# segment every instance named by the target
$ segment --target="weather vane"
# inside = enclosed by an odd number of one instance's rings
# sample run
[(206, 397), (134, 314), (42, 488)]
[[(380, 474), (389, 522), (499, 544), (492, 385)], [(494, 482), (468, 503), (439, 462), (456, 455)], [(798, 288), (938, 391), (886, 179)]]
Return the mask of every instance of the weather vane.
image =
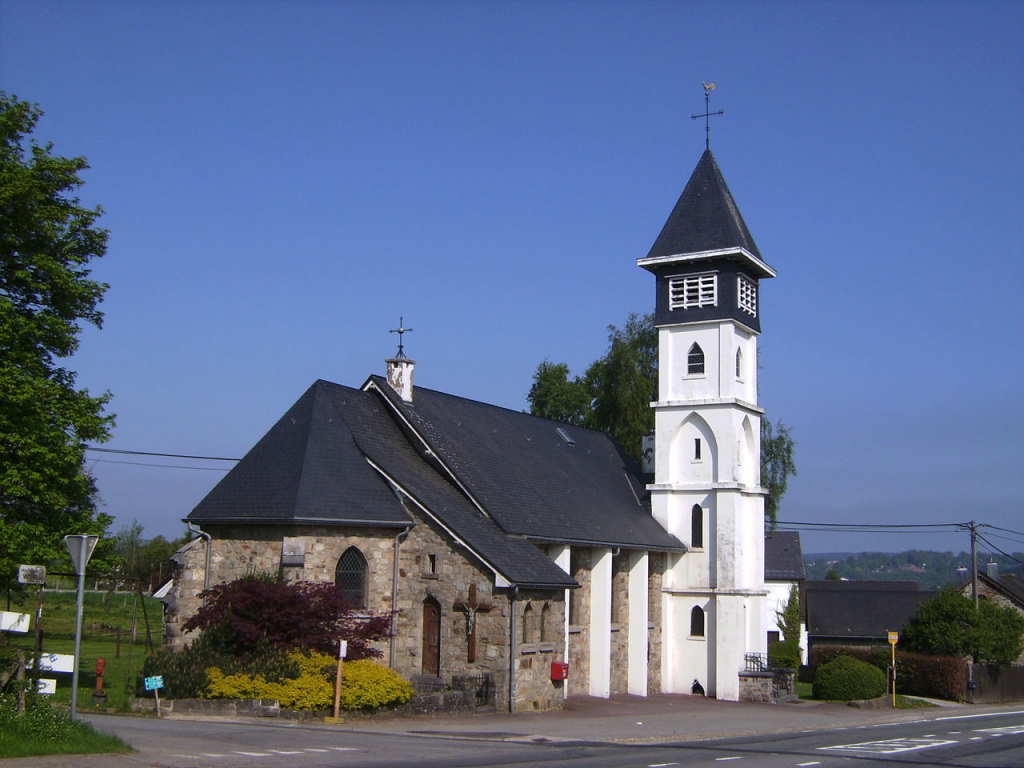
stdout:
[(395, 329), (389, 330), (390, 333), (398, 333), (400, 338), (398, 349), (397, 358), (403, 358), (405, 357), (403, 349), (403, 337), (404, 333), (413, 331), (413, 329), (404, 327), (404, 318), (400, 316), (399, 328)]
[(690, 119), (697, 119), (704, 116), (706, 125), (705, 129), (706, 133), (706, 149), (710, 150), (710, 127), (709, 120), (710, 116), (724, 114), (723, 109), (716, 112), (710, 112), (710, 92), (716, 89), (715, 83), (701, 82), (705, 92), (705, 114), (693, 114)]

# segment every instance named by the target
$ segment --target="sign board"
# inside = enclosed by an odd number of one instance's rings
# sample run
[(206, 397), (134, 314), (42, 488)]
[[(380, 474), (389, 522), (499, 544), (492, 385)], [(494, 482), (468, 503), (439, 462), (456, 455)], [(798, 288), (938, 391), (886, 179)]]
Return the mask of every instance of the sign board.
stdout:
[(86, 566), (97, 544), (99, 537), (95, 535), (68, 535), (63, 537), (74, 566), (76, 575), (80, 576), (85, 573)]
[(898, 643), (899, 639), (899, 632), (895, 631), (888, 631), (888, 642), (894, 646)]
[(339, 640), (339, 653), (338, 658), (343, 659), (347, 657), (347, 640)]
[(45, 584), (46, 574), (46, 567), (37, 565), (20, 565), (18, 572), (18, 582), (22, 584), (33, 585), (41, 585)]
[(37, 681), (37, 693), (48, 695), (52, 695), (56, 693), (57, 680), (50, 678), (39, 678)]
[(153, 676), (144, 678), (145, 690), (149, 691), (162, 689), (164, 686), (162, 676)]
[(75, 656), (72, 654), (49, 654), (43, 653), (40, 658), (39, 669), (43, 671), (67, 673), (73, 673), (75, 668)]
[(30, 614), (0, 611), (0, 631), (23, 633), (29, 632), (29, 626)]

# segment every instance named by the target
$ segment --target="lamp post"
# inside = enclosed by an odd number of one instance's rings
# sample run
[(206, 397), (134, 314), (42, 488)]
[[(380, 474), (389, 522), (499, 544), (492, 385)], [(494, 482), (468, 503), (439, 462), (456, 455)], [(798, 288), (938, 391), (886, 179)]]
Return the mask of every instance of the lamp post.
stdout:
[(70, 716), (72, 721), (76, 720), (77, 710), (77, 700), (80, 660), (82, 617), (86, 566), (94, 550), (99, 537), (95, 535), (65, 535), (64, 540), (72, 560), (78, 579), (74, 649), (74, 658)]

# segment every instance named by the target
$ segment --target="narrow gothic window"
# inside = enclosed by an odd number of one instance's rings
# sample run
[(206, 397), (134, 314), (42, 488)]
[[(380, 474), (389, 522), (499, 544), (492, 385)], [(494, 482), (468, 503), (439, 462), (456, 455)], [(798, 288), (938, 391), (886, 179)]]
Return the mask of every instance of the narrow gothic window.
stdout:
[(691, 612), (691, 616), (690, 635), (696, 637), (705, 637), (705, 618), (704, 611), (698, 606), (694, 606)]
[(688, 352), (688, 356), (687, 375), (705, 374), (705, 358), (703, 350), (697, 343), (693, 343)]
[(704, 544), (703, 510), (700, 505), (694, 505), (691, 514), (691, 547), (698, 549), (703, 548)]
[(365, 608), (367, 603), (366, 587), (367, 581), (367, 563), (365, 558), (359, 550), (354, 546), (347, 549), (340, 558), (335, 572), (335, 585), (341, 592), (343, 596), (354, 608)]
[(742, 349), (737, 349), (735, 363), (735, 375), (737, 379), (743, 379)]
[(699, 461), (702, 459), (701, 450), (701, 439), (696, 437), (694, 443), (695, 441), (694, 461)]
[(522, 624), (522, 631), (521, 640), (524, 645), (533, 642), (534, 630), (533, 632), (534, 612), (531, 604), (527, 604), (523, 611)]
[(540, 642), (545, 642), (549, 640), (549, 628), (551, 609), (550, 604), (545, 603), (541, 611), (540, 620)]

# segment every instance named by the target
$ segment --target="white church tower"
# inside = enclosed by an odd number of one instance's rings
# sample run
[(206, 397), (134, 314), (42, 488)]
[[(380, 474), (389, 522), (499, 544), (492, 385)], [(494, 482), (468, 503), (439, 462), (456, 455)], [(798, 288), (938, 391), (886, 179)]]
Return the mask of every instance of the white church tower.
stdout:
[(703, 155), (649, 254), (637, 263), (656, 275), (656, 325), (659, 330), (659, 380), (656, 413), (654, 482), (650, 486), (653, 513), (660, 524), (688, 545), (688, 552), (669, 563), (664, 586), (664, 618), (663, 691), (677, 693), (703, 693), (725, 700), (738, 700), (746, 653), (766, 653), (764, 562), (764, 493), (760, 485), (760, 426), (763, 410), (757, 406), (757, 337), (760, 332), (759, 280), (776, 276), (774, 270), (763, 261), (709, 148)]

